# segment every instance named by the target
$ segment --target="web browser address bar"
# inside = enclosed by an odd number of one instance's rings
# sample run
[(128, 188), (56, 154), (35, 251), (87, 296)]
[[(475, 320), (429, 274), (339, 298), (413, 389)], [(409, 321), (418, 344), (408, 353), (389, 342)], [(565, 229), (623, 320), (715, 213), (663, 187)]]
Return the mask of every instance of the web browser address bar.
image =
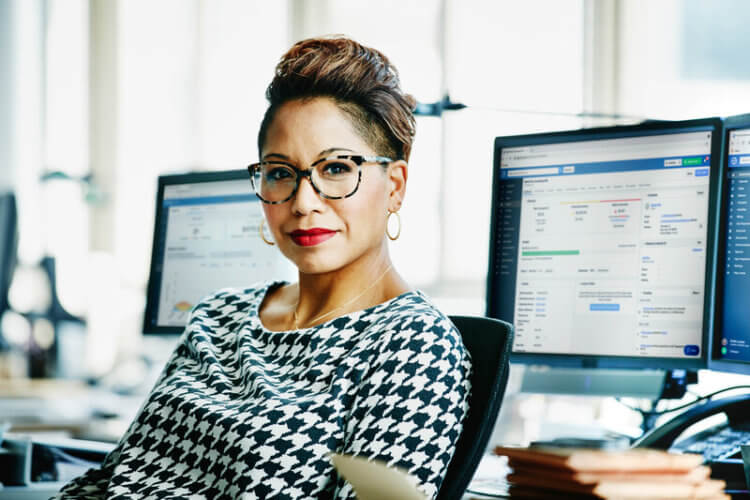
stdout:
[(507, 174), (508, 177), (519, 177), (533, 175), (550, 175), (559, 174), (560, 169), (556, 167), (551, 167), (549, 168), (518, 169), (508, 171)]
[(546, 151), (537, 149), (526, 152), (509, 154), (507, 160), (514, 161), (536, 160), (556, 157), (567, 159), (561, 163), (569, 161), (568, 159), (579, 160), (592, 157), (610, 156), (621, 155), (626, 153), (635, 157), (646, 154), (662, 156), (676, 156), (710, 154), (710, 142), (702, 140), (700, 141), (681, 142), (675, 144), (647, 145), (601, 148), (570, 149)]

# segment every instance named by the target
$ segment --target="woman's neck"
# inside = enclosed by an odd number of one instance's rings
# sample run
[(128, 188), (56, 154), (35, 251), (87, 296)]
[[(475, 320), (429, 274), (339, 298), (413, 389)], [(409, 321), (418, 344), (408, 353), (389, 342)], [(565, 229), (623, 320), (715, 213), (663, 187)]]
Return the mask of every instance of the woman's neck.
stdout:
[(296, 301), (292, 300), (292, 327), (297, 328), (313, 326), (349, 312), (373, 306), (395, 297), (408, 290), (408, 286), (392, 267), (389, 254), (386, 247), (371, 255), (367, 255), (336, 271), (322, 274), (308, 274), (300, 273), (297, 286)]

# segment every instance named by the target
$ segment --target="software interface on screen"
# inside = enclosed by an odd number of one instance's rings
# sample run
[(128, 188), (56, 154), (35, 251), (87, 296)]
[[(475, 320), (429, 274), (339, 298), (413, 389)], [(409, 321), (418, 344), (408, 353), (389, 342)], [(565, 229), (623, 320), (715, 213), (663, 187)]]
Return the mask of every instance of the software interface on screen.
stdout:
[(748, 233), (750, 226), (749, 200), (750, 190), (750, 129), (730, 131), (728, 141), (728, 164), (725, 208), (727, 220), (725, 236), (725, 247), (723, 298), (723, 316), (721, 338), (721, 355), (722, 359), (750, 362), (750, 314), (748, 310), (748, 298), (750, 294), (750, 243)]
[(250, 190), (248, 179), (168, 185), (164, 187), (161, 216), (157, 222), (155, 252), (156, 263), (155, 274), (160, 277), (157, 290), (155, 318), (151, 318), (152, 326), (184, 326), (190, 309), (202, 298), (219, 289), (229, 287), (245, 288), (259, 281), (270, 279), (288, 279), (292, 273), (289, 263), (282, 257), (277, 248), (266, 245), (259, 237), (259, 226), (262, 214), (257, 197)]
[(695, 358), (701, 355), (705, 285), (711, 142), (711, 130), (635, 137), (510, 147), (501, 150), (499, 195), (502, 202), (495, 216), (499, 223), (495, 245), (501, 264), (494, 279), (502, 297), (515, 299), (496, 304), (500, 317), (515, 322), (514, 352), (686, 358)]

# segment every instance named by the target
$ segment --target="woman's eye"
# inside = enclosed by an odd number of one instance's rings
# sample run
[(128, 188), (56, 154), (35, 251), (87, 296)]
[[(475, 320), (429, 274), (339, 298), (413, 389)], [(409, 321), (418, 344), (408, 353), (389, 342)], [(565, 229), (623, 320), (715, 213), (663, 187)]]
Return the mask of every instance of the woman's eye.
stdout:
[(341, 162), (332, 162), (324, 165), (323, 170), (323, 174), (329, 176), (333, 176), (347, 174), (351, 172), (352, 170), (351, 166)]
[(270, 181), (280, 181), (288, 179), (293, 177), (292, 173), (289, 169), (280, 167), (276, 167), (268, 170), (265, 175), (266, 179)]

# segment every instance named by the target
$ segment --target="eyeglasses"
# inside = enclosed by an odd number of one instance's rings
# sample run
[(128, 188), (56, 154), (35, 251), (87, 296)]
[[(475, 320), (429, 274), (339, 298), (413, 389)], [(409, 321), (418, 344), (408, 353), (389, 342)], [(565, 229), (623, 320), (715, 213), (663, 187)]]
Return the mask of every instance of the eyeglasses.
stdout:
[(312, 186), (318, 195), (327, 199), (341, 199), (351, 197), (357, 190), (361, 181), (361, 166), (368, 163), (384, 165), (394, 161), (390, 158), (378, 156), (354, 155), (337, 155), (319, 159), (312, 163), (309, 169), (302, 170), (288, 162), (277, 160), (255, 163), (248, 166), (252, 186), (256, 194), (261, 201), (268, 204), (281, 204), (291, 199), (295, 194), (303, 177), (308, 177)]

